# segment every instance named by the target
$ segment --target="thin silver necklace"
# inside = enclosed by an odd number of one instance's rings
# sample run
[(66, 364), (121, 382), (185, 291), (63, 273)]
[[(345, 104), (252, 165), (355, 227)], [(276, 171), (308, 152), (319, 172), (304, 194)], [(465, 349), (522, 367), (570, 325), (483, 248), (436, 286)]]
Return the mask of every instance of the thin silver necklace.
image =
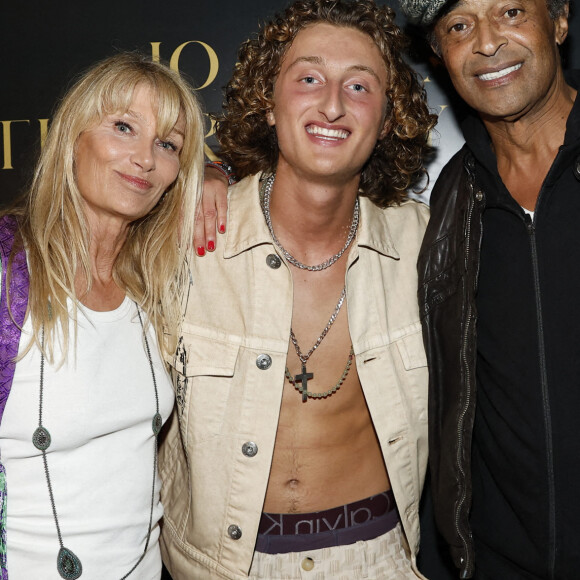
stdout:
[(354, 355), (354, 351), (352, 345), (351, 345), (346, 365), (341, 376), (334, 386), (323, 392), (317, 392), (319, 393), (308, 391), (303, 384), (298, 384), (295, 377), (293, 378), (286, 366), (285, 371), (285, 375), (288, 380), (303, 397), (303, 402), (305, 401), (304, 394), (307, 398), (320, 399), (328, 397), (335, 393), (341, 387), (349, 373)]
[(349, 233), (344, 246), (340, 251), (323, 262), (317, 265), (312, 266), (303, 264), (295, 258), (285, 249), (277, 238), (274, 232), (271, 220), (270, 209), (270, 202), (271, 192), (275, 179), (275, 174), (271, 174), (266, 180), (263, 189), (263, 194), (262, 207), (264, 215), (271, 237), (284, 256), (287, 261), (300, 269), (311, 271), (320, 271), (328, 268), (334, 264), (344, 253), (349, 247), (357, 233), (359, 218), (359, 201), (357, 196), (355, 204), (352, 221), (350, 227)]
[[(32, 441), (35, 447), (40, 450), (42, 454), (48, 490), (60, 548), (57, 558), (57, 570), (62, 578), (66, 580), (77, 580), (82, 574), (82, 564), (79, 558), (69, 549), (64, 546), (57, 514), (52, 485), (48, 465), (46, 451), (51, 446), (51, 437), (49, 432), (43, 425), (42, 417), (43, 409), (44, 379), (44, 325), (41, 330), (41, 350), (39, 392), (39, 425), (33, 434)], [(135, 564), (120, 580), (124, 580), (129, 577), (145, 557), (151, 536), (155, 490), (155, 483), (157, 468), (157, 451), (158, 435), (162, 426), (162, 418), (159, 412), (159, 400), (155, 374), (147, 336), (145, 332), (139, 306), (135, 303), (139, 319), (143, 333), (144, 341), (152, 375), (155, 395), (156, 411), (152, 421), (152, 427), (155, 441), (153, 463), (153, 478), (148, 532), (143, 553)]]
[[(307, 362), (326, 336), (336, 319), (343, 304), (346, 294), (346, 285), (342, 291), (337, 304), (327, 324), (310, 350), (305, 354), (302, 353), (292, 328), (290, 331), (290, 338), (301, 364), (301, 373), (294, 377), (294, 386), (302, 393), (302, 401), (306, 402), (309, 394), (307, 387), (307, 381), (314, 378), (314, 373), (307, 373), (306, 364)], [(296, 387), (299, 382), (302, 387)]]

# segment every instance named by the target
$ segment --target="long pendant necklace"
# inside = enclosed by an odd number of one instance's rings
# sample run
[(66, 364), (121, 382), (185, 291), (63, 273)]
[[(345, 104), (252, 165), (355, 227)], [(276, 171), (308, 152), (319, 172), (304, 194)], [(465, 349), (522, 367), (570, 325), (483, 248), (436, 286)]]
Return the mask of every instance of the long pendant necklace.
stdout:
[[(309, 398), (320, 399), (325, 398), (333, 394), (341, 387), (349, 372), (354, 356), (354, 351), (352, 345), (351, 345), (346, 365), (342, 375), (334, 386), (323, 392), (315, 393), (307, 390), (302, 379), (306, 369), (304, 366), (302, 375), (298, 375), (293, 378), (286, 366), (285, 370), (285, 376), (288, 380), (302, 396), (303, 403)], [(305, 376), (312, 378), (314, 374), (310, 373)]]
[[(308, 396), (319, 395), (310, 393), (307, 389), (307, 381), (314, 378), (314, 373), (307, 373), (306, 363), (324, 339), (335, 321), (343, 304), (346, 294), (346, 285), (342, 291), (337, 304), (327, 324), (310, 350), (305, 354), (302, 353), (292, 328), (290, 331), (290, 338), (301, 364), (301, 373), (294, 377), (294, 381), (290, 381), (302, 395), (302, 401), (306, 403)], [(352, 359), (349, 354), (349, 359), (342, 380), (342, 382), (348, 373)], [(328, 392), (322, 396), (327, 396), (332, 393)], [(289, 375), (289, 372), (286, 366), (286, 374)], [(300, 383), (301, 387), (297, 387), (298, 383)]]
[(357, 196), (355, 204), (352, 220), (347, 238), (344, 246), (340, 251), (323, 262), (317, 265), (312, 266), (303, 264), (291, 255), (282, 245), (277, 238), (273, 230), (270, 212), (270, 200), (272, 188), (275, 180), (275, 174), (272, 174), (266, 179), (262, 194), (263, 198), (262, 203), (262, 207), (267, 226), (273, 241), (280, 250), (288, 262), (301, 269), (311, 271), (320, 271), (330, 267), (341, 257), (351, 244), (356, 235), (359, 221), (359, 201)]
[[(79, 558), (69, 549), (64, 546), (57, 514), (52, 485), (48, 465), (46, 451), (51, 446), (51, 437), (49, 432), (43, 425), (42, 419), (44, 386), (44, 326), (41, 331), (41, 351), (39, 397), (39, 425), (33, 434), (32, 441), (35, 447), (40, 450), (42, 454), (48, 490), (60, 548), (57, 558), (57, 570), (62, 578), (66, 580), (77, 580), (82, 574), (82, 564)], [(153, 477), (149, 523), (144, 550), (137, 562), (120, 580), (124, 580), (130, 576), (144, 558), (148, 548), (152, 529), (155, 489), (155, 483), (157, 468), (157, 451), (158, 435), (162, 426), (162, 418), (159, 412), (159, 401), (155, 373), (148, 341), (144, 328), (139, 306), (135, 303), (143, 334), (146, 351), (152, 375), (155, 396), (156, 410), (152, 420), (152, 428), (154, 436), (153, 473)]]
[[(302, 395), (302, 401), (306, 402), (308, 398), (324, 398), (333, 394), (339, 389), (349, 372), (355, 354), (351, 346), (346, 366), (339, 380), (333, 387), (322, 393), (313, 393), (309, 391), (307, 381), (314, 378), (314, 374), (307, 372), (306, 363), (325, 337), (336, 319), (346, 296), (346, 287), (344, 287), (334, 311), (324, 329), (311, 349), (306, 354), (302, 353), (292, 328), (290, 330), (290, 338), (301, 364), (301, 373), (292, 378), (287, 367), (285, 369), (285, 376), (289, 381)], [(311, 266), (303, 264), (291, 255), (282, 245), (274, 233), (270, 212), (270, 200), (272, 188), (275, 180), (275, 174), (271, 174), (266, 180), (260, 193), (262, 200), (262, 208), (269, 232), (274, 242), (288, 262), (301, 269), (311, 271), (319, 271), (329, 268), (340, 258), (349, 247), (357, 233), (359, 220), (359, 201), (357, 196), (350, 228), (345, 244), (339, 252), (318, 265)]]

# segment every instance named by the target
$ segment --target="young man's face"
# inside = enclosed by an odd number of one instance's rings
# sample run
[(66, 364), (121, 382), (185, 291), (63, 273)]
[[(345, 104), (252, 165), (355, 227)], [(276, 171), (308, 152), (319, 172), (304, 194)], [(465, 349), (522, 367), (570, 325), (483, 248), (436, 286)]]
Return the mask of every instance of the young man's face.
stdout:
[(560, 65), (557, 45), (562, 43), (568, 31), (567, 14), (554, 20), (550, 18), (545, 0), (461, 0), (436, 23), (434, 31), (439, 51), (457, 91), (464, 100), (484, 117), (514, 120), (524, 115), (540, 111), (555, 88), (555, 82)]
[(358, 175), (371, 154), (385, 126), (387, 73), (381, 54), (371, 38), (360, 30), (319, 23), (300, 30), (284, 58), (275, 85), (273, 97), (275, 105), (268, 117), (269, 124), (276, 127), (279, 149), (278, 171), (285, 165), (301, 176), (330, 178), (342, 181)]

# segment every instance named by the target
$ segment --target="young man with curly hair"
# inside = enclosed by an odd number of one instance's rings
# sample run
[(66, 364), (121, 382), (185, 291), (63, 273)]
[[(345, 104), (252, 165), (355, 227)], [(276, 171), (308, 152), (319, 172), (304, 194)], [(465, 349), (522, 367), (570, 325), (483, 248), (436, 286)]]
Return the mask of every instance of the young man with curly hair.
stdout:
[(428, 112), (422, 87), (402, 57), (404, 39), (389, 8), (376, 6), (371, 0), (300, 0), (242, 46), (217, 130), (224, 160), (235, 166), (239, 182), (230, 187), (228, 229), (222, 248), (192, 262), (192, 280), (175, 367), (178, 409), (160, 454), (165, 512), (162, 542), (165, 562), (174, 580), (217, 578), (330, 578), (334, 580), (364, 578), (420, 579), (415, 558), (419, 543), (419, 505), (427, 459), (426, 367), (416, 295), (416, 259), (428, 217), (426, 206), (406, 199), (405, 192), (423, 173), (422, 163), (434, 117)]
[(580, 402), (580, 344), (578, 340), (580, 280), (580, 130), (580, 71), (563, 71), (558, 49), (569, 33), (569, 6), (566, 0), (402, 0), (405, 11), (428, 27), (432, 46), (440, 56), (459, 95), (474, 109), (462, 124), (466, 144), (441, 173), (431, 196), (431, 218), (419, 259), (420, 299), (430, 371), (430, 466), (436, 518), (463, 578), (483, 580), (567, 580), (580, 577), (580, 508), (577, 486), (580, 479), (578, 421)]

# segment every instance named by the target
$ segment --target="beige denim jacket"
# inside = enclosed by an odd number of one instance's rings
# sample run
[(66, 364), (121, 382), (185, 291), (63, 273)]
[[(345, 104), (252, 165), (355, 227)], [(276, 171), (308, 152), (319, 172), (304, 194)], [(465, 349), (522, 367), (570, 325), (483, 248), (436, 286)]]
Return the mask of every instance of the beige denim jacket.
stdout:
[[(259, 203), (259, 176), (248, 177), (230, 188), (227, 233), (215, 252), (191, 261), (192, 279), (178, 351), (174, 361), (177, 408), (160, 450), (160, 470), (163, 481), (162, 498), (165, 510), (161, 542), (163, 558), (175, 580), (245, 579), (250, 568), (270, 470), (282, 394), (292, 312), (293, 294), (291, 271), (272, 243)], [(419, 504), (427, 460), (427, 372), (417, 301), (417, 256), (428, 218), (428, 207), (412, 200), (383, 211), (362, 197), (358, 236), (349, 253), (346, 280), (349, 328), (359, 376), (387, 467), (402, 523), (414, 560), (419, 544)]]

